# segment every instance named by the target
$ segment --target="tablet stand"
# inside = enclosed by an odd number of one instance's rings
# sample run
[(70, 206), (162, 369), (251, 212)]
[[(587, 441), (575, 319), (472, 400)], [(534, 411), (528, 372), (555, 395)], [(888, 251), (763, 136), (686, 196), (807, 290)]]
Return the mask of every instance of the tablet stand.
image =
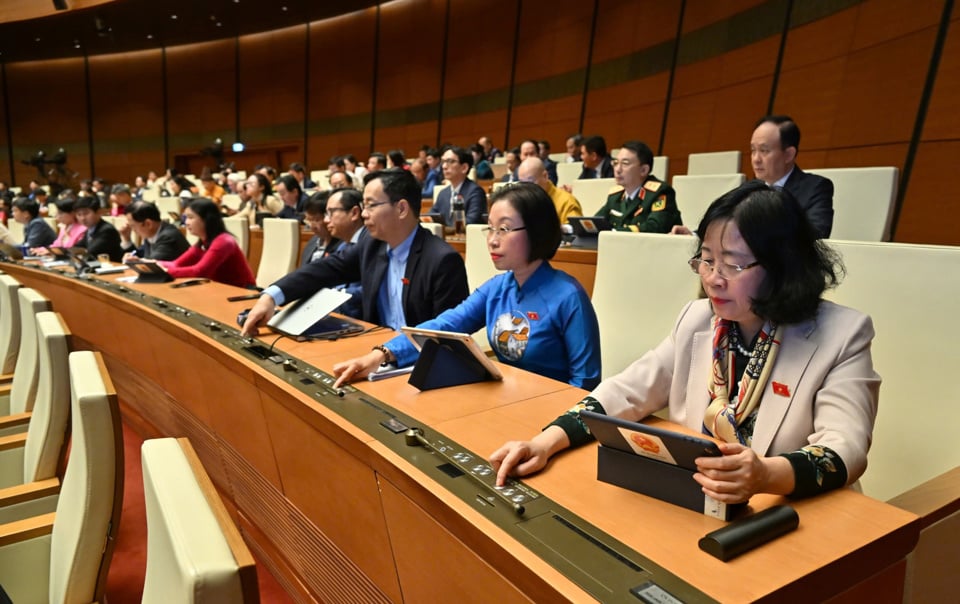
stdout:
[(491, 380), (491, 375), (466, 347), (458, 342), (447, 342), (442, 344), (431, 339), (424, 342), (418, 359), (408, 381), (412, 385), (421, 390), (427, 390)]

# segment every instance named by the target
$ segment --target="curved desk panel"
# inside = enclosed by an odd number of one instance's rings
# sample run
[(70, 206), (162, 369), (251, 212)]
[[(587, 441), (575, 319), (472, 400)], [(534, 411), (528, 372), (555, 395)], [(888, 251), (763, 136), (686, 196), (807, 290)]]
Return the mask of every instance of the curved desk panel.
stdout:
[[(178, 290), (165, 285), (120, 285), (114, 281), (87, 280), (13, 264), (1, 268), (49, 297), (70, 326), (77, 342), (103, 352), (120, 396), (125, 420), (147, 436), (188, 436), (208, 472), (231, 506), (248, 542), (297, 600), (330, 602), (517, 601), (640, 601), (628, 589), (652, 582), (683, 601), (769, 601), (856, 600), (900, 601), (906, 556), (915, 546), (919, 529), (916, 516), (847, 490), (791, 504), (800, 512), (800, 530), (724, 564), (697, 549), (697, 539), (724, 523), (596, 480), (596, 448), (588, 446), (559, 456), (546, 471), (516, 484), (509, 496), (486, 489), (485, 456), (507, 439), (529, 437), (583, 394), (570, 386), (504, 366), (505, 381), (420, 392), (399, 379), (360, 383), (340, 397), (329, 386), (329, 372), (336, 361), (365, 352), (388, 337), (382, 330), (334, 342), (299, 343), (270, 336), (255, 342), (242, 341), (232, 326), (237, 312), (253, 303), (226, 303), (238, 289), (214, 283)], [(274, 349), (280, 363), (254, 357), (246, 348), (257, 343)], [(419, 440), (387, 429), (391, 419), (423, 431)], [(756, 496), (750, 504), (758, 510), (784, 501), (780, 497)]]

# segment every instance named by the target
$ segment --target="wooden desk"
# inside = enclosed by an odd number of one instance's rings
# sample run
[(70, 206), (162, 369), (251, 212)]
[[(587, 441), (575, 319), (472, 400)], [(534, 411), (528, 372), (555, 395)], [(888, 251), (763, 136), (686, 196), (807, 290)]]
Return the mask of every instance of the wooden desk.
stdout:
[[(397, 379), (358, 385), (365, 398), (314, 396), (292, 387), (281, 370), (224, 345), (225, 332), (187, 326), (175, 317), (189, 310), (227, 324), (251, 302), (227, 303), (225, 297), (241, 290), (217, 283), (176, 290), (165, 284), (126, 287), (171, 302), (167, 307), (50, 272), (4, 263), (3, 270), (48, 296), (71, 328), (76, 345), (102, 351), (121, 400), (125, 420), (147, 436), (188, 436), (250, 544), (290, 592), (304, 601), (381, 602), (594, 601), (589, 594), (491, 520), (484, 504), (457, 498), (434, 477), (386, 444), (381, 432), (363, 430), (345, 417), (350, 413), (377, 413), (377, 399), (483, 456), (507, 439), (527, 437), (578, 399), (582, 392), (564, 384), (504, 366), (505, 381), (422, 392)], [(919, 528), (917, 516), (846, 490), (793, 504), (800, 514), (800, 530), (724, 564), (697, 549), (697, 539), (723, 522), (596, 481), (595, 448), (589, 446), (560, 455), (547, 470), (524, 482), (702, 592), (719, 601), (901, 601), (906, 554), (915, 546)], [(337, 360), (365, 352), (388, 336), (377, 332), (335, 342), (276, 342), (276, 349), (329, 372)], [(780, 502), (782, 498), (760, 495), (750, 503), (758, 509)], [(600, 549), (597, 564), (611, 564)]]

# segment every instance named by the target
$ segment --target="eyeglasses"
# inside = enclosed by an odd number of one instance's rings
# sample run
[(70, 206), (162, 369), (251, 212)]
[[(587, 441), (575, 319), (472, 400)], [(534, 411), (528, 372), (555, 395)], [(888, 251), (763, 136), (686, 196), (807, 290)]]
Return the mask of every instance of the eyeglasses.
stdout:
[(508, 227), (504, 225), (499, 227), (488, 226), (482, 229), (485, 235), (489, 238), (494, 237), (501, 238), (515, 231), (527, 230), (525, 226), (515, 227)]
[(742, 275), (744, 271), (760, 265), (760, 262), (756, 261), (743, 266), (735, 264), (721, 262), (717, 263), (713, 260), (706, 260), (698, 257), (694, 257), (687, 261), (693, 272), (705, 277), (715, 271), (717, 275), (726, 280), (733, 280)]
[[(337, 208), (330, 208), (328, 207), (324, 214), (325, 217), (330, 218), (332, 217), (335, 212), (340, 211), (345, 212), (347, 211), (343, 208), (335, 207)], [(369, 206), (367, 207), (371, 207), (373, 206)], [(388, 203), (390, 202), (385, 202)]]
[(368, 210), (372, 210), (377, 207), (389, 204), (393, 204), (398, 202), (390, 201), (381, 202), (367, 203), (364, 204), (364, 209)]
[(460, 163), (458, 159), (454, 158), (447, 158), (441, 160), (441, 163), (447, 165), (459, 164)]
[(627, 160), (616, 160), (616, 159), (612, 161), (612, 165), (616, 167), (616, 166), (620, 166), (626, 169), (635, 164), (633, 161)]

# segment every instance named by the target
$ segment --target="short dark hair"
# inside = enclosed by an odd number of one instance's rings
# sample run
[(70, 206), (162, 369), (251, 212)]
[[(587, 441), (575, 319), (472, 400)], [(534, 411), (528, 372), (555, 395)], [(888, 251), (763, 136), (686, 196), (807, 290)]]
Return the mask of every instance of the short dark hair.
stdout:
[(478, 143), (473, 143), (475, 144), (470, 145), (469, 150), (470, 152), (479, 154), (482, 158), (485, 153), (483, 146)]
[(365, 179), (365, 184), (379, 179), (385, 193), (393, 204), (403, 199), (407, 201), (415, 215), (419, 217), (421, 209), (422, 188), (415, 178), (409, 171), (401, 169), (390, 169), (370, 173)]
[(76, 198), (71, 195), (67, 196), (63, 196), (55, 201), (58, 213), (72, 213), (74, 210), (76, 202)]
[(319, 191), (311, 195), (304, 203), (303, 210), (305, 214), (325, 214), (328, 200), (333, 191), (325, 190), (323, 191)]
[(452, 146), (446, 149), (456, 155), (459, 163), (466, 164), (469, 168), (473, 168), (473, 156), (467, 149), (457, 146)]
[(787, 191), (769, 187), (760, 181), (752, 181), (723, 195), (709, 206), (696, 232), (699, 238), (697, 257), (709, 226), (716, 222), (733, 221), (750, 250), (767, 273), (757, 297), (752, 300), (752, 311), (758, 316), (779, 324), (790, 324), (812, 319), (816, 314), (823, 292), (839, 283), (844, 271), (839, 255), (821, 240), (796, 199)]
[(561, 227), (555, 206), (547, 193), (536, 183), (517, 183), (498, 189), (491, 197), (490, 207), (500, 201), (506, 201), (520, 214), (529, 244), (528, 262), (532, 262), (539, 259), (546, 260), (553, 258), (561, 241)]
[(345, 164), (344, 157), (339, 155), (335, 155), (330, 158), (328, 162), (328, 166), (331, 165), (335, 165), (341, 169), (345, 169)]
[(537, 140), (533, 139), (523, 139), (517, 149), (522, 149), (523, 144), (529, 143), (533, 145), (536, 153), (539, 153), (539, 145)]
[(583, 144), (583, 137), (580, 133), (576, 133), (569, 136), (568, 139), (572, 138), (576, 146), (579, 147)]
[(183, 176), (177, 176), (172, 179), (181, 189), (181, 191), (185, 190), (190, 191), (194, 185), (190, 180)]
[(390, 160), (394, 165), (394, 167), (402, 168), (406, 162), (403, 151), (394, 149), (396, 150), (390, 150), (387, 154)]
[(387, 166), (386, 161), (386, 157), (383, 153), (377, 152), (372, 152), (369, 157), (375, 159), (378, 165), (382, 167), (382, 169), (386, 169)]
[(296, 178), (289, 174), (285, 174), (278, 179), (278, 184), (283, 184), (288, 191), (296, 191), (298, 196), (302, 195), (303, 191), (299, 182)]
[(627, 141), (621, 145), (621, 149), (628, 149), (636, 155), (640, 164), (649, 166), (651, 171), (652, 171), (654, 164), (654, 156), (652, 150), (645, 143), (638, 141)]
[(152, 220), (159, 223), (161, 220), (160, 212), (156, 205), (150, 202), (142, 201), (137, 201), (130, 205), (126, 213), (134, 221), (141, 224), (147, 220)]
[(582, 140), (581, 145), (583, 147), (590, 153), (595, 153), (600, 156), (603, 157), (607, 156), (607, 149), (605, 139), (601, 136), (595, 135), (586, 138)]
[(256, 178), (261, 188), (262, 188), (264, 197), (274, 194), (270, 180), (266, 176), (259, 172), (255, 172), (251, 175)]
[(542, 149), (547, 151), (551, 150), (551, 145), (549, 141), (545, 139), (543, 140), (538, 141), (538, 148), (542, 148)]
[(37, 195), (45, 197), (49, 195), (47, 191), (41, 187), (39, 187), (34, 191), (34, 195), (37, 196)]
[(131, 195), (131, 190), (129, 186), (121, 183), (122, 184), (117, 184), (113, 186), (111, 190), (111, 194), (116, 195), (124, 194)]
[[(217, 205), (211, 200), (206, 198), (201, 197), (192, 199), (186, 207), (199, 217), (204, 223), (206, 234), (206, 241), (211, 242), (220, 234), (226, 232), (226, 228), (220, 211)], [(196, 243), (198, 247), (203, 245), (203, 240)]]
[[(353, 177), (349, 172), (345, 171), (341, 172), (337, 172), (336, 174), (340, 174), (344, 176), (348, 184), (353, 185), (354, 178)], [(328, 181), (331, 177), (332, 179), (333, 174), (334, 173), (328, 175)]]
[[(440, 159), (442, 155), (442, 151), (436, 148), (430, 147), (426, 152), (426, 156), (433, 157), (437, 159)], [(481, 148), (482, 150), (482, 145)]]
[(12, 203), (12, 207), (24, 212), (30, 214), (31, 218), (36, 218), (39, 214), (40, 207), (36, 201), (27, 197), (17, 197)]
[(305, 168), (303, 164), (298, 162), (294, 162), (289, 165), (288, 170), (299, 173), (305, 173)]
[(786, 149), (793, 146), (798, 152), (801, 136), (799, 128), (792, 118), (786, 115), (769, 115), (762, 118), (755, 124), (754, 129), (765, 123), (771, 123), (777, 126), (780, 136), (781, 148)]
[(359, 206), (362, 210), (363, 194), (355, 188), (349, 187), (334, 189), (330, 194), (330, 197), (337, 193), (341, 193), (340, 202), (344, 209), (347, 211)]
[(74, 204), (74, 211), (78, 211), (82, 209), (89, 209), (95, 212), (98, 212), (101, 206), (99, 199), (96, 196), (87, 194), (88, 195), (81, 195)]

